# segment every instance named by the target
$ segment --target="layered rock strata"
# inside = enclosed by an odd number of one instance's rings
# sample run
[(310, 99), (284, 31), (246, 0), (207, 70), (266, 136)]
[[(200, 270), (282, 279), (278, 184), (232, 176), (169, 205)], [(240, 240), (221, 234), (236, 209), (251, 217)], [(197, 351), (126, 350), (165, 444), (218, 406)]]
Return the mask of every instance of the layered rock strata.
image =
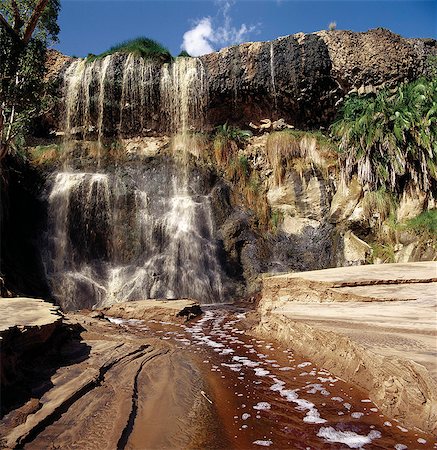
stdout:
[(433, 262), (342, 268), (269, 277), (264, 279), (262, 297), (259, 307), (261, 321), (254, 329), (255, 333), (262, 336), (273, 336), (320, 365), (368, 392), (371, 399), (389, 416), (395, 418), (408, 427), (417, 427), (432, 433), (436, 433), (437, 413), (437, 373), (435, 369), (435, 317), (435, 294), (437, 287), (437, 263)]

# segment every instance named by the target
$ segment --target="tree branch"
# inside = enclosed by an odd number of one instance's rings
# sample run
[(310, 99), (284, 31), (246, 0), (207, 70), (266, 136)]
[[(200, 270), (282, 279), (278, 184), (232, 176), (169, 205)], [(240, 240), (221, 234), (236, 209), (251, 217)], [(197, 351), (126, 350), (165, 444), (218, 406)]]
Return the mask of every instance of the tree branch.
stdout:
[(12, 0), (11, 2), (14, 15), (14, 26), (13, 28), (16, 33), (19, 34), (22, 27), (23, 27), (24, 23), (23, 19), (21, 17), (19, 9), (17, 5), (16, 0)]
[(9, 34), (15, 39), (20, 39), (19, 36), (6, 20), (0, 12), (0, 25), (2, 25)]
[(28, 44), (37, 25), (39, 19), (47, 5), (50, 0), (39, 0), (39, 1), (33, 12), (25, 30), (23, 38), (23, 44), (26, 45)]

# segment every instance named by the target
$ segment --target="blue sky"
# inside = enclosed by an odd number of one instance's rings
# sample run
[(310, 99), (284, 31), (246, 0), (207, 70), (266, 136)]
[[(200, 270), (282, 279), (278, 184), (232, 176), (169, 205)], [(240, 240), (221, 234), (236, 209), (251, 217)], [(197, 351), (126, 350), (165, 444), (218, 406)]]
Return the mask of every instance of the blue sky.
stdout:
[(437, 0), (419, 1), (403, 0), (369, 1), (347, 0), (340, 1), (316, 0), (293, 1), (289, 0), (198, 0), (194, 1), (176, 0), (151, 1), (147, 0), (126, 1), (90, 0), (63, 0), (59, 23), (61, 28), (60, 43), (55, 46), (66, 55), (85, 56), (89, 53), (97, 54), (124, 40), (140, 36), (146, 36), (159, 41), (176, 56), (184, 45), (192, 55), (200, 54), (239, 42), (265, 40), (299, 32), (310, 32), (327, 29), (330, 22), (336, 22), (338, 29), (347, 29), (355, 31), (365, 31), (371, 28), (385, 27), (406, 37), (437, 37)]

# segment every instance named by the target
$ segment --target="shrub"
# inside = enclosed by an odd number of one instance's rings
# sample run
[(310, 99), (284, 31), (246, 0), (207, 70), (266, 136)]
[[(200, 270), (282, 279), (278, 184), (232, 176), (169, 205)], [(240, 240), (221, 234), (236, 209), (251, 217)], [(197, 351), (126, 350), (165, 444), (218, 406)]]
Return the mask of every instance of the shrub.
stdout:
[(226, 123), (216, 128), (216, 130), (213, 145), (215, 159), (218, 165), (222, 167), (227, 165), (238, 150), (238, 146), (243, 144), (248, 138), (252, 136), (251, 132), (247, 130), (242, 130), (236, 127), (232, 127)]
[(392, 214), (395, 212), (397, 205), (397, 200), (395, 195), (391, 192), (387, 191), (385, 187), (382, 187), (374, 191), (367, 192), (364, 197), (362, 202), (363, 212), (366, 218), (370, 218), (376, 213), (378, 217), (378, 221), (380, 225)]
[(133, 54), (144, 59), (155, 59), (163, 62), (167, 62), (171, 61), (172, 57), (168, 49), (163, 46), (159, 43), (151, 39), (144, 37), (140, 37), (132, 40), (125, 41), (112, 47), (108, 50), (98, 55), (89, 54), (87, 58), (89, 62), (100, 59), (112, 54), (117, 53)]
[(437, 209), (431, 209), (423, 212), (414, 218), (407, 221), (406, 228), (414, 232), (418, 235), (423, 237), (426, 239), (430, 238), (436, 240), (437, 240)]
[(423, 78), (410, 83), (403, 84), (394, 90), (385, 89), (376, 95), (362, 97), (352, 96), (346, 101), (338, 119), (331, 127), (333, 135), (338, 139), (341, 156), (343, 173), (348, 181), (355, 172), (361, 184), (369, 184), (372, 189), (383, 187), (400, 192), (409, 181), (425, 192), (432, 190), (436, 186), (437, 178), (437, 79), (430, 80)]
[(299, 166), (299, 172), (303, 172), (304, 167), (316, 167), (323, 170), (329, 169), (337, 160), (337, 156), (333, 150), (334, 146), (321, 132), (309, 132), (289, 130), (285, 130), (271, 133), (268, 137), (266, 145), (266, 150), (268, 161), (272, 167), (274, 179), (277, 185), (281, 184), (286, 172), (292, 167)]

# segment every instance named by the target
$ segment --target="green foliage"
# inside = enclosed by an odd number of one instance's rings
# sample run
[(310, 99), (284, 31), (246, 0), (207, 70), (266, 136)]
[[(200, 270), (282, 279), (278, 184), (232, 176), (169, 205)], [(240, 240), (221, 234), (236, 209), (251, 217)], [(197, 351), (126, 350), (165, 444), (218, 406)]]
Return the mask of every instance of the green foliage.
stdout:
[(39, 166), (43, 166), (52, 164), (58, 161), (61, 155), (61, 147), (57, 144), (44, 145), (46, 146), (41, 145), (29, 150), (29, 156), (32, 163)]
[(106, 57), (107, 56), (116, 53), (133, 54), (136, 56), (146, 59), (155, 59), (163, 62), (167, 62), (171, 61), (172, 57), (168, 49), (163, 46), (159, 43), (151, 39), (144, 37), (140, 37), (132, 40), (125, 41), (112, 47), (108, 50), (98, 55), (89, 54), (87, 58), (89, 62)]
[(387, 191), (385, 187), (381, 187), (374, 191), (369, 192), (364, 196), (362, 206), (365, 217), (369, 218), (376, 215), (380, 224), (381, 225), (390, 215), (394, 213), (398, 205), (397, 197), (391, 192)]
[(241, 144), (245, 142), (249, 138), (254, 134), (249, 130), (243, 130), (237, 127), (230, 126), (227, 122), (224, 124), (216, 127), (216, 136), (223, 138), (227, 140), (234, 140), (237, 144)]
[(423, 212), (414, 218), (407, 221), (406, 225), (406, 229), (412, 231), (418, 235), (437, 240), (437, 209), (431, 209)]
[(186, 50), (182, 50), (179, 54), (178, 57), (191, 57), (191, 56)]
[(368, 183), (372, 189), (383, 186), (387, 189), (401, 191), (409, 182), (426, 192), (436, 187), (437, 179), (437, 79), (428, 79), (422, 78), (413, 82), (401, 85), (394, 90), (383, 90), (375, 96), (352, 96), (346, 101), (338, 119), (331, 128), (333, 134), (339, 141), (339, 146), (342, 158), (342, 168), (348, 180), (356, 172), (362, 185)]
[(279, 227), (282, 222), (283, 222), (284, 218), (284, 213), (281, 211), (276, 209), (271, 212), (271, 226), (274, 232), (275, 231), (279, 228)]
[(236, 127), (229, 126), (227, 122), (225, 124), (217, 127), (215, 133), (213, 144), (214, 153), (217, 164), (222, 167), (227, 166), (237, 152), (239, 146), (243, 145), (252, 135), (251, 131), (247, 130), (242, 130)]
[(50, 98), (47, 94), (48, 87), (44, 80), (46, 51), (48, 44), (57, 40), (58, 27), (57, 20), (59, 9), (59, 0), (50, 0), (40, 16), (29, 42), (25, 39), (27, 24), (38, 2), (34, 0), (17, 0), (16, 3), (19, 20), (13, 12), (12, 2), (8, 0), (3, 2), (0, 7), (0, 13), (12, 27), (0, 26), (0, 159), (8, 152), (14, 151), (18, 152), (24, 143), (24, 137), (34, 119), (50, 106)]
[(379, 243), (375, 243), (371, 244), (372, 250), (372, 263), (376, 262), (376, 260), (380, 260), (384, 263), (393, 263), (395, 260), (395, 243), (389, 243), (383, 244)]
[[(33, 34), (33, 38), (48, 44), (58, 41), (59, 26), (58, 25), (57, 20), (60, 9), (60, 0), (50, 0), (42, 13)], [(20, 37), (23, 37), (25, 26), (29, 21), (34, 10), (38, 2), (37, 0), (15, 0), (19, 13), (21, 22), (21, 26), (17, 27), (16, 26), (13, 4), (12, 0), (2, 0), (0, 7), (0, 12), (9, 24), (16, 28)]]

